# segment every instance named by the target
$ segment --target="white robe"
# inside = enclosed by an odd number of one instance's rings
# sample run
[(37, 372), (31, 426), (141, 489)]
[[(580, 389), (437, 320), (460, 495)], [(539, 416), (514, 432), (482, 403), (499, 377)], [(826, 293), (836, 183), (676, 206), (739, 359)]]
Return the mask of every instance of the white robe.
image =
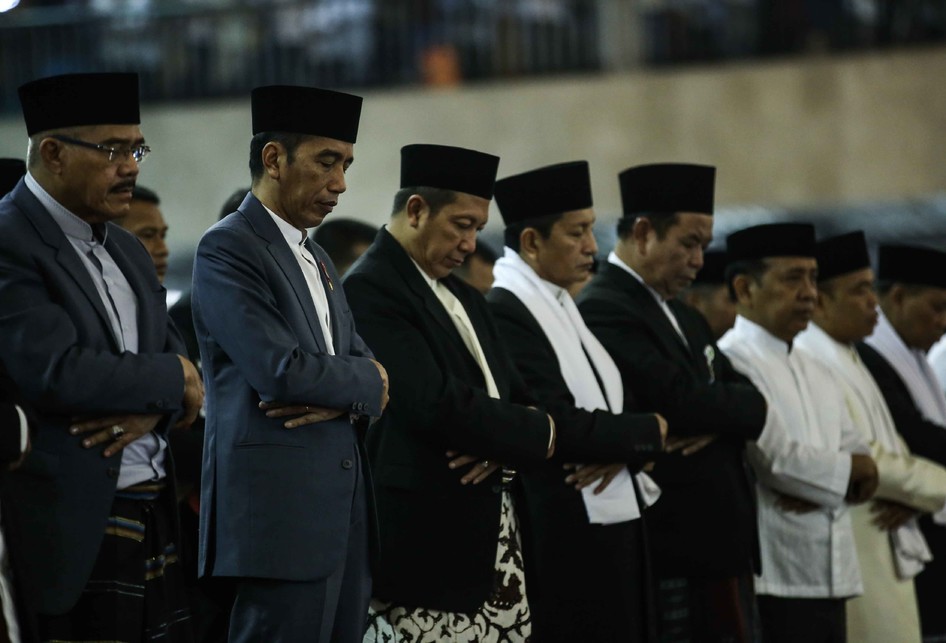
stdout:
[[(796, 346), (816, 359), (833, 372), (844, 389), (847, 403), (853, 419), (863, 438), (868, 440), (878, 468), (879, 485), (876, 497), (895, 501), (925, 512), (938, 510), (946, 500), (946, 469), (937, 464), (911, 454), (897, 431), (880, 389), (852, 346), (838, 343), (814, 323), (796, 339)], [(884, 531), (873, 525), (869, 502), (850, 509), (864, 587), (864, 594), (848, 602), (846, 610), (849, 640), (867, 643), (885, 643), (891, 641), (920, 641), (921, 633), (913, 579), (929, 558), (929, 551), (915, 520), (893, 532)]]
[[(870, 452), (865, 440), (861, 439), (846, 408), (843, 393), (829, 372), (814, 360), (740, 315), (718, 344), (735, 366), (757, 386), (768, 402), (766, 424), (757, 442), (748, 446), (747, 455), (758, 477), (758, 510), (762, 571), (756, 582), (757, 594), (799, 598), (848, 598), (862, 593), (862, 584), (849, 511), (845, 499), (851, 467), (851, 452)], [(807, 513), (786, 512), (775, 505), (781, 493), (820, 505), (820, 509)]]

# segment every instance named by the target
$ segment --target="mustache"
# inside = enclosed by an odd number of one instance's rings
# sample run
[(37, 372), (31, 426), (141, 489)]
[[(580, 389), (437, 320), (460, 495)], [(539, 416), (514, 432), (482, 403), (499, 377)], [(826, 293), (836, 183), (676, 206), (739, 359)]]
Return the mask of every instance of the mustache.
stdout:
[(115, 192), (127, 189), (134, 189), (137, 181), (131, 180), (126, 180), (119, 183), (112, 187), (109, 191), (111, 192)]

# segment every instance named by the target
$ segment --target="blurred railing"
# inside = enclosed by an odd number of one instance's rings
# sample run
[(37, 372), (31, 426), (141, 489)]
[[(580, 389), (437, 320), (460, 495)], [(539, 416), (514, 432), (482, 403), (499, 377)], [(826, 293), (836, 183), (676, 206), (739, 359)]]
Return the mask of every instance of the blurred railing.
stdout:
[(23, 0), (17, 8), (0, 15), (0, 111), (16, 110), (15, 87), (29, 79), (57, 73), (94, 70), (136, 70), (142, 75), (142, 94), (146, 100), (176, 100), (245, 95), (252, 86), (270, 83), (295, 83), (339, 87), (388, 86), (423, 83), (439, 85), (542, 74), (611, 71), (637, 66), (711, 61), (802, 52), (816, 52), (946, 40), (946, 0), (579, 0), (100, 0)]

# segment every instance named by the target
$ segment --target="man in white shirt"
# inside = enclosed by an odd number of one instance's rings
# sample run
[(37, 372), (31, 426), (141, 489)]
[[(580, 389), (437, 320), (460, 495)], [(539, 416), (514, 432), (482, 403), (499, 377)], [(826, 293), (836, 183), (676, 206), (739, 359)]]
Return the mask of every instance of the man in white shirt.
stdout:
[[(877, 382), (900, 434), (913, 453), (946, 467), (946, 398), (926, 359), (927, 352), (946, 330), (946, 253), (926, 247), (896, 246), (881, 246), (878, 253), (877, 284), (881, 309), (877, 326), (871, 336), (858, 346), (859, 354)], [(920, 526), (934, 557), (915, 581), (924, 639), (946, 640), (946, 614), (941, 606), (946, 577), (946, 510), (920, 517)]]
[(877, 297), (865, 238), (862, 232), (854, 232), (821, 241), (817, 246), (819, 293), (812, 324), (798, 336), (796, 345), (833, 373), (844, 390), (847, 406), (863, 439), (869, 442), (878, 470), (879, 484), (875, 501), (851, 508), (851, 515), (865, 593), (847, 603), (848, 634), (851, 640), (866, 643), (921, 640), (920, 624), (913, 579), (930, 559), (930, 552), (916, 522), (916, 514), (940, 511), (946, 502), (946, 468), (922, 458), (912, 455), (900, 436), (881, 392), (869, 371), (858, 356), (855, 346), (872, 332), (877, 322)]
[(846, 639), (844, 600), (863, 591), (847, 503), (861, 502), (872, 496), (877, 484), (876, 468), (847, 411), (843, 393), (830, 373), (816, 361), (792, 346), (796, 335), (807, 327), (815, 307), (817, 266), (814, 254), (814, 228), (805, 224), (772, 224), (745, 229), (728, 236), (729, 282), (737, 302), (737, 323), (718, 343), (736, 367), (754, 382), (768, 400), (768, 414), (762, 434), (747, 453), (757, 475), (762, 571), (756, 583), (764, 641), (768, 643), (843, 643)]

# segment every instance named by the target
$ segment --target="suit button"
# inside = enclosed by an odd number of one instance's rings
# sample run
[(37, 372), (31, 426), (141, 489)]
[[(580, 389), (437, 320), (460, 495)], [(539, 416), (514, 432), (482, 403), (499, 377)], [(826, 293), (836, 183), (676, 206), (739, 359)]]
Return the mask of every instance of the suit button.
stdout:
[(116, 479), (119, 477), (119, 468), (115, 467), (107, 467), (106, 474), (109, 478)]
[(344, 459), (341, 463), (342, 468), (347, 470), (352, 468), (353, 466), (353, 460), (349, 459)]

